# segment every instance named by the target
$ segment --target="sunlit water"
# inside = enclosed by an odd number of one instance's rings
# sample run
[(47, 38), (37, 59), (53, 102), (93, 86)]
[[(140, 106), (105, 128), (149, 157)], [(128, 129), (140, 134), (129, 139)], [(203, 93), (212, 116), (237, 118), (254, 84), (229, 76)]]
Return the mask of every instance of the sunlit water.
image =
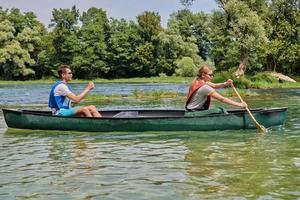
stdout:
[[(138, 199), (189, 199), (193, 200), (204, 199), (300, 199), (300, 123), (299, 116), (300, 90), (295, 89), (287, 90), (258, 90), (259, 96), (244, 98), (251, 107), (275, 107), (284, 106), (289, 108), (285, 127), (273, 127), (266, 135), (261, 135), (255, 130), (199, 132), (164, 132), (122, 133), (88, 133), (7, 129), (1, 112), (0, 119), (0, 199), (127, 199), (131, 200)], [(49, 85), (9, 85), (0, 87), (0, 107), (6, 107), (46, 109)], [(168, 90), (180, 92), (187, 90), (187, 85), (161, 84), (127, 84), (121, 86), (117, 84), (102, 84), (97, 86), (93, 93), (112, 94), (130, 94), (134, 89), (145, 90)], [(78, 92), (85, 86), (81, 84), (74, 84), (73, 89)], [(172, 105), (157, 104), (158, 107), (172, 107)], [(174, 105), (175, 108), (182, 108), (182, 105)], [(106, 105), (97, 105), (98, 108)]]

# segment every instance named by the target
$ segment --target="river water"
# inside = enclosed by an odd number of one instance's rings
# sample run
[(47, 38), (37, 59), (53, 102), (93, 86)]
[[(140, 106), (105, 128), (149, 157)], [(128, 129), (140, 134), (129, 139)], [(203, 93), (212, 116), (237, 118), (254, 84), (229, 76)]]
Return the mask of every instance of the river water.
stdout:
[[(300, 97), (300, 89), (275, 89), (271, 90), (255, 90), (259, 95), (244, 98), (250, 107), (289, 107), (285, 127), (272, 127), (267, 134), (261, 135), (255, 130), (222, 131), (204, 132), (156, 132), (134, 133), (88, 133), (53, 131), (7, 129), (2, 113), (0, 113), (0, 199), (99, 199), (103, 200), (118, 199), (130, 199), (178, 200), (187, 199), (193, 200), (204, 199), (300, 199), (300, 111), (299, 107)], [(47, 101), (50, 85), (1, 85), (0, 90), (0, 107), (12, 108), (47, 109)], [(161, 90), (181, 92), (186, 92), (188, 85), (179, 84), (97, 84), (92, 93), (111, 94), (129, 94), (137, 89), (142, 91)], [(164, 107), (183, 108), (181, 104), (172, 105), (156, 102), (155, 107)], [(79, 92), (86, 85), (73, 83), (72, 88), (75, 92)], [(112, 105), (96, 105), (100, 108), (111, 108)], [(221, 105), (214, 101), (214, 105)], [(114, 108), (121, 108), (117, 104)]]

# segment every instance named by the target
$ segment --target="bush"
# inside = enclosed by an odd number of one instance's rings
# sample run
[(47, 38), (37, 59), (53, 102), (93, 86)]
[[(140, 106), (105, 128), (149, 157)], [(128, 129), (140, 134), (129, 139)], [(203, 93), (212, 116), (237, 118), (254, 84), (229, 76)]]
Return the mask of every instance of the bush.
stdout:
[(251, 78), (251, 81), (255, 82), (259, 82), (274, 83), (278, 83), (278, 80), (274, 77), (266, 73), (259, 73), (257, 74)]
[(225, 71), (227, 72), (222, 72), (216, 73), (212, 81), (212, 82), (217, 83), (221, 83), (225, 82), (229, 79), (232, 79), (235, 86), (241, 88), (248, 88), (252, 87), (252, 82), (244, 76), (238, 78), (233, 75), (230, 71)]
[(159, 73), (159, 77), (162, 78), (166, 78), (168, 76), (164, 73)]
[(244, 76), (238, 78), (234, 77), (232, 78), (234, 85), (237, 87), (245, 89), (250, 88), (252, 87), (252, 83), (251, 80), (248, 79)]
[(192, 59), (193, 58), (188, 57), (184, 57), (177, 62), (176, 61), (177, 69), (176, 68), (175, 73), (177, 76), (190, 77), (196, 76), (196, 73), (197, 69)]
[(224, 71), (226, 72), (218, 72), (214, 74), (213, 82), (218, 83), (227, 81), (229, 79), (233, 79), (232, 76), (232, 74), (228, 71)]

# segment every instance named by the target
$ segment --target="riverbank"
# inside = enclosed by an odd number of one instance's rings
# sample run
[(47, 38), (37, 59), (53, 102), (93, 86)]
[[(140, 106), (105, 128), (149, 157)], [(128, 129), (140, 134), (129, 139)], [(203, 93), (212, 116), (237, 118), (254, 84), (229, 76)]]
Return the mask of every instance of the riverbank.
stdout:
[[(84, 100), (82, 101), (81, 105), (97, 104), (106, 105), (129, 105), (127, 106), (134, 105), (149, 105), (154, 103), (161, 104), (184, 105), (186, 98), (186, 93), (169, 91), (164, 91), (160, 90), (154, 91), (149, 91), (145, 92), (137, 89), (132, 92), (133, 93), (128, 95), (112, 94), (108, 95), (102, 94), (88, 94)], [(240, 89), (239, 92), (241, 96), (248, 96), (255, 97), (260, 95), (255, 92), (251, 91), (247, 89)], [(219, 93), (225, 96), (230, 97), (236, 97), (235, 91), (228, 89), (225, 90), (219, 91)], [(268, 94), (263, 95), (267, 96)]]
[[(105, 83), (133, 83), (131, 84), (138, 83), (172, 83), (189, 84), (193, 79), (193, 77), (184, 77), (166, 76), (161, 77), (138, 78), (132, 78), (110, 79), (103, 79), (99, 78), (90, 80), (82, 80), (76, 79), (72, 80), (72, 83), (85, 83), (91, 81), (98, 84)], [(246, 77), (241, 79), (234, 79), (235, 84), (237, 87), (246, 88), (268, 89), (273, 88), (300, 88), (300, 82), (292, 83), (294, 82), (282, 82), (276, 81), (270, 82), (262, 80), (256, 81), (252, 81)], [(57, 80), (53, 78), (53, 79), (28, 80), (24, 81), (8, 81), (0, 80), (0, 85), (15, 84), (52, 84)], [(222, 77), (217, 74), (213, 80), (213, 82), (223, 82), (227, 78)]]
[[(184, 83), (190, 83), (190, 81), (194, 78), (188, 77), (179, 77), (168, 76), (164, 77), (155, 77), (135, 78), (130, 78), (110, 79), (105, 79), (99, 78), (95, 79), (85, 80), (76, 79), (72, 80), (72, 83), (85, 83), (89, 81), (93, 81), (95, 83)], [(10, 81), (0, 80), (0, 85), (11, 84), (32, 84), (49, 83), (49, 84), (54, 82), (58, 79), (44, 79), (36, 80), (16, 81)]]

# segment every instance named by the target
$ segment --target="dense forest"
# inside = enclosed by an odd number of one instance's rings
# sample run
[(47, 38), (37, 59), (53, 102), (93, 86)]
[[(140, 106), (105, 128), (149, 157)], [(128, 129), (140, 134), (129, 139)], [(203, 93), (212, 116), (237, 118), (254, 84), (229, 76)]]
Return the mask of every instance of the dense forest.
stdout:
[(188, 9), (193, 0), (180, 0), (186, 8), (172, 13), (168, 20), (167, 27), (162, 27), (159, 12), (146, 11), (137, 16), (137, 21), (127, 21), (123, 19), (108, 18), (106, 11), (101, 8), (93, 7), (82, 13), (74, 6), (68, 9), (53, 9), (51, 22), (47, 28), (39, 21), (34, 13), (30, 12), (22, 13), (18, 8), (8, 9), (0, 8), (0, 79), (13, 80), (39, 79), (54, 76), (57, 68), (62, 63), (71, 65), (73, 69), (75, 78), (87, 79), (92, 78), (109, 78), (142, 77), (173, 75), (182, 76), (194, 76), (198, 66), (203, 63), (209, 63), (218, 71), (230, 72), (236, 76), (241, 76), (245, 73), (251, 75), (264, 71), (275, 71), (297, 77), (300, 73), (300, 0), (218, 0), (219, 8), (209, 13), (193, 13)]

